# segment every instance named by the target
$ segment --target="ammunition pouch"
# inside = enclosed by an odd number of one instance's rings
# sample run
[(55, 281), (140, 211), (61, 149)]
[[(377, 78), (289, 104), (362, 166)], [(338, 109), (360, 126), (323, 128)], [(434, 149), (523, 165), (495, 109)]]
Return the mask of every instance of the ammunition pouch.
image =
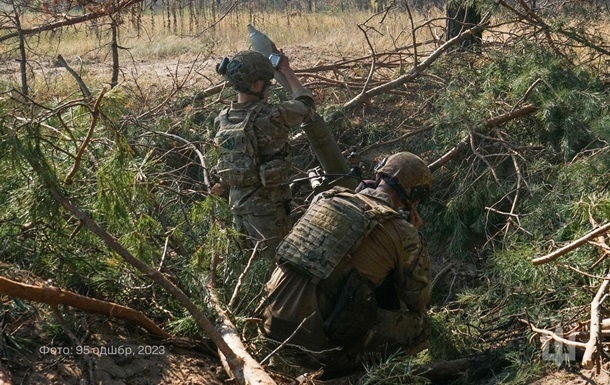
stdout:
[(360, 275), (358, 271), (354, 269), (349, 271), (344, 279), (336, 296), (334, 306), (330, 314), (325, 320), (323, 324), (324, 331), (329, 339), (345, 348), (349, 348), (362, 342), (368, 333), (377, 321), (377, 305), (374, 291), (372, 290), (368, 281)]
[(291, 163), (288, 161), (280, 159), (275, 159), (261, 165), (259, 168), (259, 177), (261, 182), (264, 187), (275, 186), (279, 185), (288, 181), (290, 176), (291, 167)]

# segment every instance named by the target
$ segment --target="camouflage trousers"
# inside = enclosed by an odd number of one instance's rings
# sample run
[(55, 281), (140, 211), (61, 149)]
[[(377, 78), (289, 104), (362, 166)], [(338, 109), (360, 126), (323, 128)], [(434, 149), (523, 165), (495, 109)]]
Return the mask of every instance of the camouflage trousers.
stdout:
[(395, 354), (414, 355), (427, 348), (428, 340), (430, 336), (430, 326), (428, 316), (423, 312), (412, 312), (405, 310), (388, 310), (378, 309), (378, 321), (368, 333), (362, 344), (349, 349), (336, 348), (318, 352), (298, 346), (288, 344), (281, 350), (281, 354), (288, 362), (312, 370), (323, 368), (326, 374), (354, 371), (363, 369), (363, 363), (381, 362)]
[(242, 233), (248, 236), (249, 244), (253, 246), (260, 242), (258, 249), (260, 254), (272, 260), (275, 258), (275, 249), (290, 230), (292, 226), (289, 204), (291, 200), (291, 193), (288, 186), (280, 186), (266, 187), (261, 186), (250, 188), (231, 188), (229, 199), (230, 208), (234, 219), (234, 227)]

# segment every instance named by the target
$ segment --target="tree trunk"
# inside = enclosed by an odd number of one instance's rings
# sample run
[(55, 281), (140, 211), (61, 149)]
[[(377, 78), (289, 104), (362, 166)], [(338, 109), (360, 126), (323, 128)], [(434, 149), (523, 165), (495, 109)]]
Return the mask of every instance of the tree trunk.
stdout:
[[(447, 40), (451, 39), (459, 35), (463, 31), (472, 27), (480, 23), (481, 19), (481, 15), (477, 8), (472, 6), (468, 6), (458, 5), (454, 3), (456, 5), (448, 4), (446, 10), (446, 32)], [(482, 39), (482, 31), (481, 29), (461, 41), (459, 46), (463, 49), (471, 49), (476, 47), (480, 47)]]

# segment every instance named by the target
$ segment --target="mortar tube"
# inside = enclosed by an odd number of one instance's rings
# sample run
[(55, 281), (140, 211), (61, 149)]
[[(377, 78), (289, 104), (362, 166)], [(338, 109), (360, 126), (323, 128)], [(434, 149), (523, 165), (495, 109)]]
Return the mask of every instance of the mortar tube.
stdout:
[[(316, 113), (314, 117), (310, 122), (304, 123), (301, 126), (307, 136), (311, 146), (313, 148), (317, 158), (321, 165), (327, 175), (337, 174), (342, 175), (348, 175), (350, 172), (350, 167), (340, 150), (323, 117)], [(345, 187), (353, 190), (357, 187), (359, 182), (357, 179), (347, 177), (334, 180), (333, 184)]]
[[(327, 175), (335, 174), (346, 175), (350, 173), (350, 167), (340, 150), (323, 117), (316, 113), (312, 121), (305, 123), (301, 126), (306, 134), (320, 164)], [(271, 39), (266, 35), (248, 23), (247, 28), (252, 49), (268, 57), (272, 53), (277, 52)], [(347, 177), (334, 180), (334, 184), (352, 189), (356, 188), (359, 182), (353, 178)], [(274, 71), (274, 77), (280, 85), (291, 94), (293, 92), (283, 74), (278, 71)]]

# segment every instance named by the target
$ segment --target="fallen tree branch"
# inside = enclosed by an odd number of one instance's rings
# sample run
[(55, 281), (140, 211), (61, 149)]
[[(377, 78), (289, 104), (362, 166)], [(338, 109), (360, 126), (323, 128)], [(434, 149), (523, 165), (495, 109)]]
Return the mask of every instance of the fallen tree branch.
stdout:
[(157, 326), (153, 321), (137, 310), (118, 304), (88, 297), (64, 290), (54, 286), (35, 286), (22, 283), (0, 276), (0, 292), (11, 297), (36, 302), (44, 303), (55, 307), (60, 304), (70, 306), (86, 312), (105, 315), (128, 320), (134, 322), (150, 332), (164, 338), (170, 338), (172, 336)]
[[(516, 110), (513, 110), (509, 112), (492, 118), (485, 121), (482, 125), (483, 128), (489, 128), (501, 125), (511, 120), (516, 119), (529, 114), (535, 111), (536, 107), (532, 104), (528, 104)], [(441, 167), (448, 162), (456, 157), (468, 148), (470, 137), (470, 135), (464, 138), (449, 151), (435, 161), (430, 164), (429, 165), (430, 170), (433, 171)]]
[(420, 76), (422, 72), (432, 65), (446, 50), (462, 41), (468, 36), (472, 34), (475, 34), (486, 27), (490, 16), (489, 13), (482, 17), (482, 21), (473, 27), (461, 33), (457, 36), (449, 40), (435, 50), (420, 64), (414, 67), (410, 72), (380, 86), (371, 89), (360, 94), (343, 105), (344, 108), (352, 107), (361, 103), (377, 95), (382, 94)]
[(275, 383), (256, 361), (250, 357), (245, 349), (236, 354), (223, 338), (223, 331), (219, 332), (205, 316), (201, 310), (191, 301), (185, 293), (161, 273), (133, 255), (115, 238), (105, 230), (87, 214), (68, 200), (56, 185), (51, 176), (52, 172), (47, 165), (43, 163), (44, 158), (37, 147), (26, 159), (56, 201), (76, 218), (83, 223), (84, 227), (96, 235), (113, 251), (120, 256), (128, 263), (147, 276), (162, 287), (189, 311), (198, 325), (208, 336), (227, 360), (229, 372), (238, 384), (260, 384), (271, 385)]
[(24, 36), (36, 34), (41, 32), (50, 31), (61, 27), (73, 25), (107, 16), (118, 12), (124, 9), (141, 2), (145, 0), (122, 0), (116, 3), (114, 2), (106, 5), (101, 11), (94, 11), (78, 16), (74, 16), (64, 15), (61, 21), (41, 25), (33, 28), (23, 29), (17, 32), (13, 32), (0, 36), (0, 42), (13, 38), (18, 37), (20, 34)]
[[(598, 346), (601, 340), (601, 336), (602, 314), (600, 310), (600, 307), (609, 285), (610, 281), (610, 273), (608, 273), (601, 285), (596, 295), (591, 303), (591, 309), (589, 337), (581, 363), (582, 367), (586, 369), (592, 369), (594, 364), (594, 360), (593, 356), (597, 351)], [(599, 357), (597, 357), (598, 361)]]
[(545, 256), (539, 257), (532, 260), (533, 265), (539, 265), (547, 263), (555, 260), (561, 256), (571, 251), (572, 251), (586, 243), (591, 239), (610, 231), (610, 222), (586, 234), (580, 238), (561, 248)]
[[(216, 324), (220, 334), (225, 342), (231, 349), (233, 354), (239, 357), (243, 360), (243, 376), (247, 380), (241, 383), (237, 377), (236, 379), (240, 383), (248, 384), (273, 385), (277, 383), (264, 370), (260, 364), (255, 360), (251, 356), (247, 351), (235, 326), (231, 321), (218, 296), (214, 287), (208, 286), (207, 288), (208, 296), (213, 306), (217, 313)], [(223, 366), (228, 373), (235, 372), (230, 362), (219, 348), (219, 353)]]

